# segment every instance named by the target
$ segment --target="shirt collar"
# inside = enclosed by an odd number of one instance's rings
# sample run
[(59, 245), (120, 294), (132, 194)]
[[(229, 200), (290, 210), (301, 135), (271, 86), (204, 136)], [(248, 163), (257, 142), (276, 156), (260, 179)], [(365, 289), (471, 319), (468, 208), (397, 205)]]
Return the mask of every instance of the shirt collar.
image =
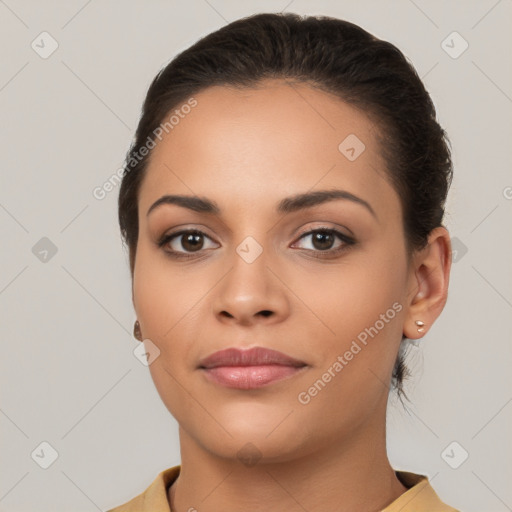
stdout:
[[(431, 512), (435, 510), (441, 512), (458, 512), (457, 510), (444, 504), (440, 499), (430, 484), (427, 476), (404, 471), (394, 471), (399, 479), (409, 489), (380, 512)], [(168, 500), (168, 488), (179, 476), (181, 466), (179, 465), (167, 469), (159, 473), (157, 477), (143, 493), (121, 506), (107, 512), (172, 512)]]

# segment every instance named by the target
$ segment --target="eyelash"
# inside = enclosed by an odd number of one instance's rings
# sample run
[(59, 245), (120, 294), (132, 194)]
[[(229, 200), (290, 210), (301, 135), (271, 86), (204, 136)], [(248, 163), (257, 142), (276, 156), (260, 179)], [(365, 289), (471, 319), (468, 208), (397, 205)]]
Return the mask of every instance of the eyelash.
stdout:
[[(297, 239), (300, 240), (305, 237), (317, 233), (321, 233), (334, 235), (340, 239), (344, 244), (335, 249), (328, 249), (323, 251), (319, 250), (303, 249), (309, 252), (322, 254), (322, 256), (318, 255), (312, 256), (318, 259), (322, 259), (333, 258), (342, 253), (350, 249), (356, 242), (354, 239), (332, 228), (326, 228), (320, 227), (304, 233)], [(177, 237), (190, 234), (200, 235), (212, 239), (202, 231), (195, 229), (189, 229), (166, 235), (164, 235), (158, 240), (157, 244), (159, 248), (162, 248), (172, 240)], [(179, 251), (164, 249), (164, 252), (170, 257), (174, 259), (187, 260), (187, 259), (198, 258), (197, 253), (201, 252), (201, 250), (196, 253), (183, 253)]]

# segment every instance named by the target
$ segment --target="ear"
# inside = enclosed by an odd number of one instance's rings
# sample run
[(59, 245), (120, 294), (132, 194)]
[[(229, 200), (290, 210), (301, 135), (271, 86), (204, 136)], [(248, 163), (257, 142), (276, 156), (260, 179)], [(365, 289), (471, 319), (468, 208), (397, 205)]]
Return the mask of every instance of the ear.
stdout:
[[(438, 227), (431, 232), (428, 239), (428, 245), (413, 256), (408, 283), (407, 309), (403, 331), (405, 336), (410, 339), (418, 339), (425, 335), (443, 310), (447, 300), (449, 278), (452, 260), (450, 235), (445, 227)], [(424, 323), (423, 332), (418, 332), (419, 326), (414, 322), (418, 320)]]

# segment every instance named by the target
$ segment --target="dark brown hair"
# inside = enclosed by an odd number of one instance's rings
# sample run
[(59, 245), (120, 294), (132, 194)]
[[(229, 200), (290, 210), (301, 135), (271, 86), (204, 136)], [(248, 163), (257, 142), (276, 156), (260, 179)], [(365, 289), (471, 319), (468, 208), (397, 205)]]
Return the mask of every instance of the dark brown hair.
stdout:
[[(353, 23), (325, 16), (302, 16), (291, 13), (274, 14), (264, 13), (237, 20), (202, 38), (192, 46), (179, 54), (155, 76), (147, 92), (134, 140), (127, 154), (119, 196), (118, 211), (121, 234), (129, 249), (130, 269), (133, 278), (138, 235), (138, 193), (151, 153), (148, 149), (159, 127), (174, 109), (202, 90), (211, 86), (256, 87), (261, 80), (273, 78), (304, 82), (334, 95), (362, 111), (375, 122), (382, 152), (387, 165), (386, 175), (400, 197), (408, 256), (427, 245), (429, 232), (442, 225), (445, 201), (452, 178), (452, 167), (448, 137), (437, 121), (433, 103), (416, 71), (399, 49), (390, 43), (379, 39)], [(403, 381), (409, 374), (404, 362), (405, 351), (403, 342), (393, 370), (391, 385), (403, 396)]]

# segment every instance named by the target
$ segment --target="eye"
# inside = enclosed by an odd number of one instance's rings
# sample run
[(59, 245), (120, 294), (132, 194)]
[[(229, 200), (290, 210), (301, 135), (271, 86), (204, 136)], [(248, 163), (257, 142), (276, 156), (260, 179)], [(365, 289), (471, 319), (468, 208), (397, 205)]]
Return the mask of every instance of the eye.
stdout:
[[(215, 248), (216, 244), (202, 231), (195, 229), (190, 229), (169, 234), (163, 235), (157, 243), (158, 247), (163, 248), (166, 254), (177, 259), (197, 258), (203, 250), (208, 249)], [(301, 247), (307, 251), (313, 253), (313, 256), (318, 258), (333, 257), (349, 248), (356, 243), (354, 239), (342, 233), (335, 229), (322, 227), (303, 234), (298, 240), (310, 238), (310, 247)], [(213, 244), (209, 246), (205, 242), (208, 240)], [(292, 247), (298, 243), (296, 242)]]
[[(328, 257), (348, 249), (351, 245), (355, 244), (355, 240), (337, 230), (330, 228), (319, 228), (303, 234), (299, 239), (300, 240), (310, 238), (310, 247), (304, 247), (306, 250), (318, 253), (325, 253)], [(336, 238), (339, 242), (336, 246)], [(319, 255), (314, 255), (317, 257), (324, 257)]]
[[(208, 247), (205, 247), (205, 240), (211, 240), (211, 238), (201, 231), (197, 230), (184, 230), (179, 232), (165, 235), (157, 242), (159, 247), (169, 246), (165, 250), (168, 254), (174, 257), (188, 257), (193, 256), (193, 253), (199, 252)], [(213, 248), (216, 246), (213, 243)]]

